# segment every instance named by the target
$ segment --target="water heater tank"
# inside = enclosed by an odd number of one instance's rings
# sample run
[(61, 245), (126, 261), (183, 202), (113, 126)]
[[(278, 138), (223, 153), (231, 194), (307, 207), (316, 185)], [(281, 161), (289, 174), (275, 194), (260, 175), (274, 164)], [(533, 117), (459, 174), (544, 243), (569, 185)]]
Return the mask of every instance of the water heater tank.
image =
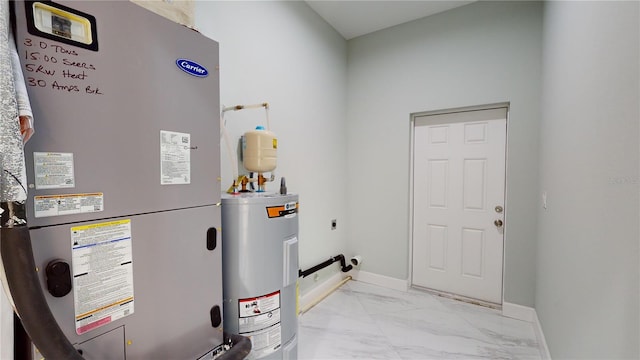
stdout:
[(235, 195), (222, 195), (222, 248), (224, 315), (224, 328), (226, 332), (238, 334), (249, 337), (252, 343), (252, 350), (247, 359), (297, 359), (297, 330), (298, 326), (297, 311), (298, 247), (298, 195), (289, 195), (254, 193)]
[(275, 134), (269, 130), (265, 130), (263, 126), (258, 126), (255, 130), (245, 132), (243, 139), (243, 165), (248, 171), (262, 173), (272, 171), (276, 168), (277, 152), (277, 140)]

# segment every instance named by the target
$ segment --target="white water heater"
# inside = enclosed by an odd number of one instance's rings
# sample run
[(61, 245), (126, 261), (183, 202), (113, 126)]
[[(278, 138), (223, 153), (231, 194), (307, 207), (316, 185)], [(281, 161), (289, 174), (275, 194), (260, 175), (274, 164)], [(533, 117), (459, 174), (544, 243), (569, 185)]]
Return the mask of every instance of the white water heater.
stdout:
[(297, 359), (297, 283), (299, 267), (298, 258), (298, 195), (290, 195), (254, 193), (222, 196), (222, 223), (224, 326), (225, 331), (249, 337), (252, 343), (252, 351), (246, 359)]

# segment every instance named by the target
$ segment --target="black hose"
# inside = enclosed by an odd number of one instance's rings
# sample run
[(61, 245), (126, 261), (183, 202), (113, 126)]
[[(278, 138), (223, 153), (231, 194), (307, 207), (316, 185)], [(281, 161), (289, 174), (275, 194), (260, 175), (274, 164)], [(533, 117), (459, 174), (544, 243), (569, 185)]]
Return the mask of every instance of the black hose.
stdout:
[(64, 334), (50, 311), (40, 284), (36, 270), (29, 231), (25, 225), (16, 227), (2, 227), (0, 234), (0, 251), (10, 292), (15, 304), (16, 311), (27, 333), (44, 358), (49, 359), (82, 360), (83, 358), (73, 346)]
[(343, 253), (333, 257), (317, 265), (316, 265), (309, 269), (305, 270), (299, 270), (299, 277), (303, 278), (312, 274), (334, 263), (335, 262), (340, 261), (341, 267), (341, 272), (348, 272), (353, 268), (352, 265), (346, 265), (346, 261)]
[(247, 357), (251, 351), (252, 345), (250, 339), (247, 337), (235, 334), (229, 334), (225, 332), (224, 335), (224, 339), (225, 343), (229, 343), (232, 347), (217, 358), (219, 360), (238, 360), (245, 359), (246, 355)]

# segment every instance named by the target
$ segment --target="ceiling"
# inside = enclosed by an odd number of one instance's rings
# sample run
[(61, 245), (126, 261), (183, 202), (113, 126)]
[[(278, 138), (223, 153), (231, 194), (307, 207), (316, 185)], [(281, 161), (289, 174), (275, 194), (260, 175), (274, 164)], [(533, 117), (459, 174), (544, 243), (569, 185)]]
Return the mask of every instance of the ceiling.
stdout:
[(475, 2), (473, 1), (451, 0), (414, 0), (410, 1), (400, 0), (379, 0), (375, 1), (359, 0), (342, 0), (338, 1), (316, 0), (306, 0), (307, 4), (341, 34), (347, 40), (376, 31), (421, 18)]

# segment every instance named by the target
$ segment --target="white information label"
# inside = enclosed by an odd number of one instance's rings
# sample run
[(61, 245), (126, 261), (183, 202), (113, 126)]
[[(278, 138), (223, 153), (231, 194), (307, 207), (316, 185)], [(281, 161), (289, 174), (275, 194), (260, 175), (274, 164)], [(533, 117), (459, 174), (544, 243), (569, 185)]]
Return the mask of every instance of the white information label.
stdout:
[(280, 309), (276, 309), (269, 312), (264, 313), (254, 316), (242, 318), (242, 316), (239, 320), (239, 333), (244, 334), (252, 332), (261, 330), (274, 325), (280, 323)]
[(68, 194), (56, 195), (34, 196), (34, 214), (36, 218), (55, 216), (68, 215), (86, 213), (99, 212), (104, 210), (104, 200), (103, 193), (88, 193), (86, 194)]
[(251, 352), (245, 359), (257, 359), (262, 358), (277, 351), (281, 346), (281, 325), (279, 322), (278, 324), (264, 330), (245, 334), (251, 340), (252, 346)]
[(252, 345), (252, 350), (247, 359), (261, 358), (278, 350), (281, 345), (281, 337), (280, 290), (273, 293), (253, 298), (238, 299), (239, 317), (239, 333), (250, 338)]
[(73, 153), (34, 152), (34, 163), (35, 185), (35, 189), (46, 189), (69, 188), (75, 187), (74, 170)]
[(80, 335), (134, 313), (131, 223), (130, 219), (123, 220), (79, 226), (71, 228), (74, 300), (75, 311), (76, 333)]
[(161, 185), (176, 184), (190, 184), (190, 153), (191, 149), (190, 138), (190, 134), (184, 133), (165, 131), (161, 130), (160, 134), (161, 154)]

